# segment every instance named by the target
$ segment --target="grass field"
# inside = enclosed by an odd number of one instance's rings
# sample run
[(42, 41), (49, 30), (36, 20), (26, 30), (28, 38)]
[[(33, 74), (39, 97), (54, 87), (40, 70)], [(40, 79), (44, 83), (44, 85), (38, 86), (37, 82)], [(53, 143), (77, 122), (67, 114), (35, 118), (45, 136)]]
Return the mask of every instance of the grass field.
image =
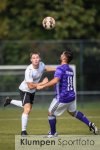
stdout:
[[(20, 134), (21, 128), (21, 116), (22, 110), (21, 108), (9, 107), (5, 108), (5, 109), (1, 107), (0, 110), (0, 150), (14, 150), (15, 148), (14, 142), (15, 138), (15, 134), (16, 135)], [(80, 135), (84, 134), (83, 135), (93, 134), (91, 133), (90, 133), (88, 128), (86, 125), (74, 118), (73, 118), (66, 113), (65, 112), (62, 116), (58, 117), (57, 126), (57, 130), (58, 134), (62, 134), (66, 135), (67, 134)], [(47, 107), (45, 108), (40, 108), (35, 106), (32, 111), (30, 115), (28, 125), (28, 129), (27, 127), (28, 134), (46, 134), (49, 130), (49, 125), (47, 119)], [(98, 126), (99, 129), (100, 127), (100, 105), (95, 108), (96, 107), (88, 107), (88, 104), (87, 107), (79, 108), (88, 118)]]

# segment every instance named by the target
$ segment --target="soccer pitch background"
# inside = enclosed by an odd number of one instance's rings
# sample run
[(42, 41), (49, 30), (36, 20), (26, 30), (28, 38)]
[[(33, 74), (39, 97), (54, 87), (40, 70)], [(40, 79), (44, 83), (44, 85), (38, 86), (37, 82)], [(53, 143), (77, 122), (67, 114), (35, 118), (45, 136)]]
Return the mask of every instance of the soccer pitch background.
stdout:
[[(21, 120), (22, 108), (21, 108), (9, 106), (5, 108), (1, 107), (0, 108), (0, 150), (14, 150), (15, 148), (15, 135), (20, 135), (21, 131)], [(37, 103), (35, 103), (33, 107), (32, 111), (29, 118), (28, 126), (27, 130), (29, 135), (42, 135), (47, 134), (49, 130), (48, 117), (48, 110), (49, 102), (48, 104), (44, 106), (43, 102), (41, 105)], [(87, 126), (78, 120), (72, 117), (66, 112), (62, 115), (63, 116), (57, 117), (57, 131), (59, 135), (86, 135), (97, 136), (90, 133), (90, 132)], [(100, 129), (100, 102), (93, 103), (92, 104), (88, 103), (86, 105), (83, 109), (80, 104), (79, 102), (78, 106), (78, 110), (81, 110), (90, 120), (96, 124), (99, 129)]]
[[(19, 108), (15, 106), (11, 105), (5, 108), (3, 106), (3, 101), (5, 96), (1, 96), (0, 114), (0, 150), (14, 150), (15, 148), (15, 135), (20, 135), (21, 133), (21, 120), (22, 108)], [(28, 128), (27, 127), (28, 134), (33, 135), (42, 135), (47, 134), (49, 130), (48, 117), (48, 108), (54, 96), (54, 92), (50, 91), (42, 91), (42, 95), (37, 92), (36, 94), (35, 101), (33, 105), (33, 107), (32, 112), (31, 112), (29, 117)], [(78, 120), (72, 117), (66, 112), (62, 115), (63, 116), (57, 117), (57, 131), (59, 135), (86, 135), (95, 136), (92, 132), (91, 134), (87, 126)], [(99, 95), (81, 95), (78, 92), (77, 99), (78, 110), (82, 111), (91, 121), (95, 123), (99, 130), (100, 128), (100, 108)], [(14, 96), (15, 99), (19, 99), (20, 100), (19, 94), (18, 92), (15, 98)], [(12, 99), (13, 97), (13, 95), (11, 95)], [(2, 94), (6, 94), (6, 91), (5, 93)], [(11, 82), (6, 82), (9, 83)], [(9, 93), (8, 91), (7, 94)]]
[[(0, 11), (1, 15), (0, 24), (0, 67), (4, 67), (0, 71), (0, 150), (15, 150), (15, 135), (21, 135), (21, 116), (24, 109), (11, 105), (4, 108), (3, 106), (4, 100), (6, 96), (16, 99), (20, 99), (18, 91), (19, 84), (22, 82), (24, 75), (24, 69), (19, 70), (19, 65), (27, 65), (30, 63), (29, 59), (29, 55), (32, 50), (38, 50), (44, 63), (49, 64), (58, 64), (60, 54), (68, 48), (72, 50), (74, 55), (74, 59), (72, 60), (72, 64), (75, 64), (77, 72), (76, 77), (77, 85), (75, 88), (77, 91), (77, 104), (78, 110), (84, 113), (91, 121), (95, 123), (99, 130), (99, 138), (100, 136), (100, 34), (99, 30), (100, 18), (100, 1), (86, 1), (78, 0), (80, 1), (75, 1), (59, 0), (50, 1), (44, 0), (26, 0), (22, 1), (16, 0), (0, 0)], [(48, 117), (48, 108), (53, 98), (53, 92), (54, 94), (53, 87), (48, 91), (43, 91), (42, 95), (37, 92), (36, 94), (38, 94), (35, 98), (35, 102), (31, 113), (29, 117), (27, 132), (31, 135), (42, 135), (47, 134), (49, 130)], [(90, 132), (88, 127), (83, 123), (69, 115), (66, 111), (61, 117), (57, 117), (57, 131), (59, 135), (88, 135), (92, 137), (98, 136)], [(47, 16), (53, 16), (56, 22), (54, 30), (45, 30), (42, 25), (42, 19)], [(7, 66), (5, 65), (18, 65), (18, 69), (15, 70), (10, 66), (10, 70), (3, 69)], [(53, 75), (49, 73), (48, 76), (50, 80)], [(82, 150), (82, 148), (78, 148), (78, 150)], [(50, 148), (53, 150), (55, 148)], [(100, 145), (100, 139), (99, 142)]]

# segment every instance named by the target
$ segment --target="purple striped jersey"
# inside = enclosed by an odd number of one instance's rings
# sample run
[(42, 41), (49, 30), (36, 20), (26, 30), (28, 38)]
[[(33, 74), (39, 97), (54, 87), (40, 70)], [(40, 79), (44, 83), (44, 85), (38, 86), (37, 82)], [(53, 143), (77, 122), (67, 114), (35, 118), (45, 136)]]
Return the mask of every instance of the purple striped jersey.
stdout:
[(73, 78), (74, 74), (72, 69), (70, 68), (68, 64), (64, 64), (59, 66), (58, 66), (55, 72), (54, 77), (56, 77), (60, 79), (59, 84), (58, 82), (55, 86), (56, 98), (57, 98), (59, 102), (64, 103), (68, 103), (74, 100), (75, 100), (75, 94), (73, 84)]

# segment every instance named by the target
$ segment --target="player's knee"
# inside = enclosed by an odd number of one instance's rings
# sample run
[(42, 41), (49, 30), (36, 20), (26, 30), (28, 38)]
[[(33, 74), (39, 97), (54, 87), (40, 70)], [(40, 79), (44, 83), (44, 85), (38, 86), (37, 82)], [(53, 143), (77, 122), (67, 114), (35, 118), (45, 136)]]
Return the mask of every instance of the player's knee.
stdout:
[(54, 113), (48, 112), (48, 116), (52, 116), (53, 114)]
[(25, 109), (24, 107), (24, 113), (29, 114), (31, 112), (31, 108), (30, 107), (26, 107)]
[(29, 104), (25, 104), (24, 107), (24, 112), (25, 114), (29, 114), (31, 112), (32, 106)]
[(74, 117), (76, 112), (77, 111), (72, 112), (68, 111), (69, 114)]

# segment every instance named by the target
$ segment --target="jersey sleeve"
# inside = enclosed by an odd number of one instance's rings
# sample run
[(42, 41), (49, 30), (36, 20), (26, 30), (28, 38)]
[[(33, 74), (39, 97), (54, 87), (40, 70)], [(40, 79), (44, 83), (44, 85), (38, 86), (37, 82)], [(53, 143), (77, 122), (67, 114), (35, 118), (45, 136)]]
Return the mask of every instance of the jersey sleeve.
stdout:
[(41, 63), (41, 69), (42, 67), (44, 72), (45, 70), (46, 65), (42, 62)]
[(26, 68), (25, 75), (25, 81), (28, 82), (33, 82), (32, 74), (32, 70), (28, 68), (27, 70)]
[(60, 68), (57, 68), (55, 72), (54, 77), (59, 77), (57, 78), (61, 79), (63, 72)]

